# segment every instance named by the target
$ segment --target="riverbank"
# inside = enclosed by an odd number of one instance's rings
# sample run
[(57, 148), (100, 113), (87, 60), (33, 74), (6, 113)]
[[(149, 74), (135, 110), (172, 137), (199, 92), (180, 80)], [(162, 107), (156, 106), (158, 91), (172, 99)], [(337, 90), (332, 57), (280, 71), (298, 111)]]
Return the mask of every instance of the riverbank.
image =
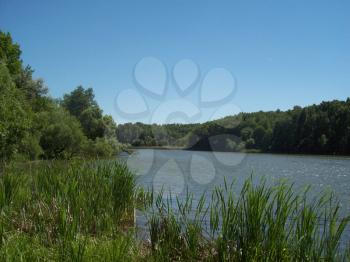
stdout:
[[(196, 203), (189, 192), (182, 202), (175, 198), (169, 199), (166, 195), (143, 191), (136, 187), (134, 174), (123, 164), (109, 160), (98, 161), (47, 161), (33, 164), (30, 169), (23, 165), (8, 165), (0, 177), (0, 260), (8, 261), (169, 261), (258, 261), (268, 258), (272, 261), (319, 260), (335, 261), (339, 259), (350, 259), (350, 253), (339, 249), (340, 238), (349, 219), (339, 217), (339, 205), (329, 196), (317, 199), (311, 203), (306, 202), (307, 193), (295, 196), (292, 185), (280, 184), (270, 188), (263, 181), (255, 185), (248, 179), (238, 195), (233, 195), (232, 185), (225, 184), (213, 190), (210, 202), (203, 197)], [(135, 238), (134, 212), (135, 208), (146, 211), (148, 223), (147, 233), (151, 239), (145, 242)], [(322, 216), (325, 228), (320, 233), (319, 220)], [(204, 215), (210, 217), (208, 226), (202, 223)]]
[(129, 147), (133, 150), (142, 149), (149, 149), (166, 150), (189, 150), (188, 148), (184, 147), (168, 146), (139, 146), (135, 147)]
[[(130, 148), (131, 150), (144, 149), (148, 149), (167, 150), (178, 150), (195, 151), (201, 151), (212, 152), (212, 150), (208, 150), (196, 149), (186, 147), (176, 146), (131, 146)], [(263, 153), (262, 151), (253, 149), (246, 149), (248, 150), (237, 151), (237, 153)], [(221, 150), (223, 151), (217, 150), (214, 152), (231, 152), (233, 151)]]
[(306, 157), (310, 156), (329, 157), (335, 157), (350, 159), (350, 155), (334, 154), (316, 154), (294, 153), (289, 153), (269, 152), (271, 151), (266, 152), (256, 149), (248, 149), (240, 151), (215, 150), (215, 151), (212, 150), (196, 149), (184, 147), (164, 146), (131, 146), (130, 149), (131, 150), (127, 153), (131, 153), (136, 150), (141, 149), (146, 149), (167, 150), (182, 150), (189, 151), (210, 152), (231, 153), (236, 153), (257, 154), (269, 154), (274, 155), (291, 156), (295, 156)]

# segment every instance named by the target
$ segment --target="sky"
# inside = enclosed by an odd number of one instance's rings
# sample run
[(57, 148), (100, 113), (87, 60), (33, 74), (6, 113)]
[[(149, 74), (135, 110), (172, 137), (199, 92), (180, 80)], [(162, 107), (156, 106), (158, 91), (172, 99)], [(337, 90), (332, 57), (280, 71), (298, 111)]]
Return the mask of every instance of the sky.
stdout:
[[(164, 115), (153, 113), (156, 109), (168, 115), (177, 108), (186, 108), (186, 103), (193, 104), (203, 114), (198, 118), (199, 122), (233, 113), (235, 107), (244, 112), (280, 110), (290, 109), (295, 105), (305, 106), (323, 101), (336, 99), (343, 100), (350, 96), (350, 0), (294, 0), (190, 1), (142, 0), (112, 1), (63, 0), (59, 1), (23, 0), (0, 0), (0, 30), (10, 32), (15, 42), (19, 43), (23, 52), (22, 60), (36, 70), (34, 76), (44, 79), (53, 97), (60, 97), (80, 85), (94, 88), (96, 99), (106, 114), (112, 114), (117, 123), (141, 121), (160, 122)], [(228, 98), (215, 103), (203, 104), (201, 99), (215, 98), (219, 93)], [(158, 93), (164, 83), (166, 95), (158, 95), (148, 91), (156, 86)], [(145, 114), (133, 114), (132, 109), (144, 109), (145, 105), (149, 111)], [(195, 80), (188, 90), (178, 83), (189, 83)], [(230, 90), (230, 85), (234, 85), (229, 97), (225, 85)], [(226, 77), (228, 72), (232, 75), (233, 81)]]

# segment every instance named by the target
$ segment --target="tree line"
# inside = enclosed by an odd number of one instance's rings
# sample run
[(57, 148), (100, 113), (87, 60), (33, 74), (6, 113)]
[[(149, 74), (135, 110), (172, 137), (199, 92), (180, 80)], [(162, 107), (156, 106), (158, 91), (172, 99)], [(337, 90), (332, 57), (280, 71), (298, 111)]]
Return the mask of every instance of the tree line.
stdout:
[(0, 31), (0, 152), (2, 160), (15, 159), (64, 159), (83, 156), (96, 157), (108, 157), (118, 152), (122, 146), (116, 139), (116, 124), (111, 116), (105, 115), (95, 100), (92, 88), (84, 88), (80, 85), (70, 93), (65, 95), (60, 99), (53, 99), (48, 94), (48, 89), (42, 79), (34, 79), (32, 67), (24, 65), (21, 59), (21, 51), (19, 45), (14, 43), (10, 34)]
[(327, 154), (350, 154), (350, 97), (345, 101), (335, 100), (305, 107), (296, 106), (292, 109), (287, 111), (275, 111), (265, 112), (243, 113), (233, 116), (228, 116), (221, 119), (200, 124), (189, 124), (147, 125), (140, 123), (129, 123), (118, 126), (117, 132), (119, 141), (129, 143), (134, 146), (181, 146), (188, 149), (197, 150), (230, 151), (250, 151), (284, 153)]
[(59, 99), (54, 99), (48, 95), (48, 89), (42, 79), (33, 79), (33, 69), (29, 66), (22, 63), (20, 46), (12, 41), (11, 35), (0, 31), (0, 159), (66, 159), (76, 157), (109, 157), (124, 149), (126, 145), (139, 146), (173, 146), (196, 150), (235, 151), (251, 151), (285, 153), (332, 154), (350, 154), (350, 97), (345, 101), (331, 101), (305, 107), (296, 106), (292, 109), (287, 111), (279, 111), (244, 113), (200, 124), (168, 124), (164, 125), (136, 123), (121, 124), (117, 126), (112, 117), (104, 114), (95, 99), (93, 89), (79, 86), (70, 93)]

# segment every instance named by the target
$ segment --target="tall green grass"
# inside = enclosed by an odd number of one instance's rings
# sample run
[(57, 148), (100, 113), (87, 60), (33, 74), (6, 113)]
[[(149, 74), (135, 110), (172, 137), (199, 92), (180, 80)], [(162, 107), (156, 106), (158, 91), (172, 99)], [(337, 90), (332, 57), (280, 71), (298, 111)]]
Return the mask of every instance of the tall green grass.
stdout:
[(39, 259), (69, 261), (82, 261), (100, 255), (105, 258), (110, 257), (110, 261), (114, 261), (116, 257), (129, 259), (129, 254), (132, 250), (131, 237), (123, 233), (128, 226), (132, 226), (135, 188), (135, 182), (133, 174), (124, 165), (113, 162), (102, 161), (89, 163), (81, 161), (77, 162), (47, 162), (41, 163), (30, 169), (26, 166), (22, 167), (7, 167), (0, 177), (0, 261), (35, 260)]
[[(309, 190), (297, 193), (291, 184), (281, 183), (272, 186), (263, 181), (255, 184), (249, 178), (239, 192), (234, 185), (225, 183), (214, 190), (209, 198), (205, 194), (198, 200), (188, 191), (185, 198), (165, 196), (164, 191), (157, 195), (152, 191), (141, 190), (136, 187), (134, 176), (124, 164), (108, 161), (85, 161), (60, 162), (54, 161), (4, 167), (0, 175), (0, 261), (350, 261), (350, 252), (339, 248), (340, 242), (350, 218), (340, 218), (339, 212), (340, 206), (332, 194), (327, 194), (311, 199)], [(147, 215), (149, 242), (137, 239), (133, 225), (134, 208), (143, 209)]]
[(205, 203), (204, 195), (198, 200), (194, 202), (192, 195), (188, 193), (184, 201), (168, 197), (164, 198), (161, 194), (154, 198), (151, 213), (149, 217), (149, 229), (152, 251), (150, 257), (157, 261), (164, 261), (168, 258), (178, 261), (348, 261), (349, 257), (344, 250), (339, 249), (341, 238), (350, 217), (340, 218), (339, 213), (340, 206), (332, 194), (323, 194), (313, 200), (308, 198), (308, 190), (298, 194), (294, 192), (293, 186), (282, 183), (272, 186), (267, 186), (266, 182), (262, 181), (254, 186), (252, 179), (248, 179), (239, 194), (235, 195), (233, 185), (224, 185), (216, 188), (212, 194), (210, 203)]

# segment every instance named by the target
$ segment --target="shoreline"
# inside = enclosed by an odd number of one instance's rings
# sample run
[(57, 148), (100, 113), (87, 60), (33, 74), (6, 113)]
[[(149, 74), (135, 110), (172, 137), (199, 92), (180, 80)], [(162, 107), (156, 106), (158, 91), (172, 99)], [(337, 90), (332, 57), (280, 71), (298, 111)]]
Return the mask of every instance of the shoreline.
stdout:
[(189, 151), (208, 152), (229, 153), (233, 153), (254, 154), (262, 154), (288, 156), (309, 157), (317, 156), (318, 157), (325, 157), (334, 158), (349, 159), (350, 161), (350, 155), (332, 154), (318, 154), (296, 153), (288, 153), (268, 152), (264, 152), (256, 150), (236, 151), (238, 152), (228, 151), (222, 151), (204, 150), (190, 149), (185, 147), (159, 146), (134, 146), (129, 148), (133, 151), (140, 149), (146, 149), (167, 150), (178, 150)]

